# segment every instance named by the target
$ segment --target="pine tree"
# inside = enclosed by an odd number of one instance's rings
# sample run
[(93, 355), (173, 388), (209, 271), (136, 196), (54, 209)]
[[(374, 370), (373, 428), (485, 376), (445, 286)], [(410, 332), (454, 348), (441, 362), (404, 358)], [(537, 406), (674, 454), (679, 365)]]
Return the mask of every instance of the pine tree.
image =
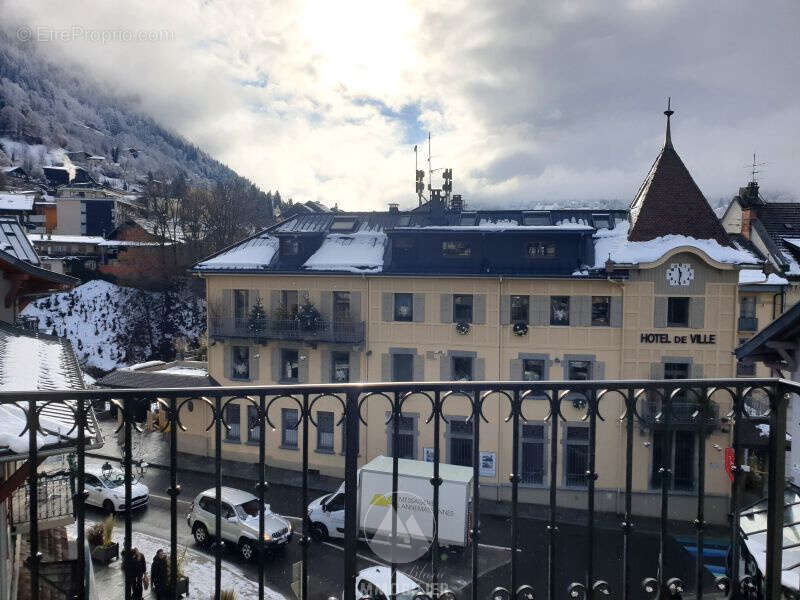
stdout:
[(266, 329), (266, 324), (267, 316), (260, 296), (258, 296), (256, 302), (251, 309), (248, 321), (248, 330), (255, 333), (260, 333)]

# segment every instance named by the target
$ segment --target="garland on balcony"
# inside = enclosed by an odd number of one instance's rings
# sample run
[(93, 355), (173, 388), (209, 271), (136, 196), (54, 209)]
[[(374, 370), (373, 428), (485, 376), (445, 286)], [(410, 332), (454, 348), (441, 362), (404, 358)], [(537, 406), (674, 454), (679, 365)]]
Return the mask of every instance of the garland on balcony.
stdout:
[(523, 336), (527, 335), (529, 330), (527, 323), (521, 322), (515, 322), (512, 328), (513, 333), (518, 336)]
[(471, 324), (466, 321), (460, 321), (456, 323), (456, 331), (461, 335), (466, 335), (470, 333), (471, 329)]

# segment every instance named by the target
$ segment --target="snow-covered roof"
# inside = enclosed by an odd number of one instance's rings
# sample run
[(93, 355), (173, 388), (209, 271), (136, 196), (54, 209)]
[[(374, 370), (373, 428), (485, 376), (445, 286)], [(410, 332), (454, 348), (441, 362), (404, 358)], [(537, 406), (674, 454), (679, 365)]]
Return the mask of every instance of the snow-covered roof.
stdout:
[(40, 264), (39, 258), (33, 247), (30, 243), (22, 227), (15, 217), (8, 217), (4, 218), (0, 218), (0, 252), (5, 253), (16, 259), (36, 266)]
[(65, 243), (86, 244), (99, 245), (104, 241), (103, 237), (99, 236), (66, 235), (56, 234), (28, 234), (29, 240), (33, 243)]
[(697, 239), (682, 235), (672, 234), (641, 242), (632, 242), (628, 240), (628, 223), (621, 223), (613, 229), (599, 229), (595, 235), (595, 268), (603, 268), (609, 258), (617, 264), (636, 264), (654, 262), (672, 250), (683, 247), (693, 248), (702, 252), (715, 261), (732, 265), (758, 264), (758, 259), (750, 252), (740, 247), (725, 246), (713, 239)]
[(34, 195), (29, 195), (13, 193), (0, 193), (0, 210), (7, 211), (32, 211), (34, 200)]
[(369, 230), (371, 231), (360, 231), (349, 234), (328, 234), (323, 241), (319, 249), (311, 255), (303, 265), (304, 269), (316, 271), (339, 271), (359, 273), (374, 273), (382, 271), (384, 253), (387, 240), (386, 234), (381, 231)]
[(260, 234), (226, 250), (221, 253), (198, 264), (195, 268), (201, 270), (214, 270), (221, 269), (225, 270), (248, 269), (266, 269), (269, 265), (278, 249), (278, 239), (268, 234)]
[(743, 285), (788, 285), (788, 280), (774, 273), (772, 273), (767, 276), (761, 271), (756, 269), (744, 269), (739, 272), (739, 283)]
[[(52, 336), (38, 335), (2, 323), (0, 327), (0, 392), (19, 392), (41, 390), (84, 389), (82, 373), (67, 341)], [(40, 404), (40, 426), (44, 433), (37, 434), (38, 447), (68, 445), (77, 437), (77, 432), (73, 430), (75, 424), (74, 401)], [(8, 458), (8, 454), (27, 454), (29, 447), (28, 435), (19, 436), (26, 428), (26, 415), (20, 407), (29, 407), (25, 401), (16, 405), (10, 404), (0, 405), (0, 460)], [(87, 437), (95, 437), (95, 443), (99, 442), (99, 430), (91, 413)]]
[(411, 230), (418, 231), (422, 230), (443, 231), (499, 231), (518, 230), (530, 232), (573, 231), (594, 231), (594, 228), (584, 223), (563, 222), (555, 225), (521, 225), (512, 221), (483, 221), (477, 225), (448, 225), (442, 226), (432, 225), (421, 227), (397, 227), (396, 230)]

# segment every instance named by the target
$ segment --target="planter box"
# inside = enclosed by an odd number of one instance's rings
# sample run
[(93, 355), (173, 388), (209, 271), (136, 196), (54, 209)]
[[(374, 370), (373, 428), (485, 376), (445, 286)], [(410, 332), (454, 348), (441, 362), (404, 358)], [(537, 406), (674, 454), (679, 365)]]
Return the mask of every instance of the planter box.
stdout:
[(95, 546), (90, 549), (91, 553), (92, 559), (107, 566), (112, 561), (119, 558), (119, 543), (113, 542), (107, 546)]
[(187, 595), (188, 597), (189, 587), (189, 581), (188, 577), (185, 577), (177, 579), (176, 584), (176, 591), (178, 596)]

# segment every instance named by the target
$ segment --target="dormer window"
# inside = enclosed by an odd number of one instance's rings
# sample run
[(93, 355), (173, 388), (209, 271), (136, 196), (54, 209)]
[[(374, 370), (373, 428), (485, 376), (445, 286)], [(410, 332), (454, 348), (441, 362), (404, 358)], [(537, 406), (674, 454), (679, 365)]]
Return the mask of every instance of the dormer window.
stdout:
[(357, 219), (349, 217), (335, 217), (330, 227), (330, 232), (335, 233), (349, 233), (355, 230), (357, 223)]
[(545, 211), (534, 211), (523, 213), (523, 226), (547, 226), (551, 225), (550, 213)]
[(297, 256), (300, 252), (300, 242), (295, 238), (283, 238), (280, 242), (280, 250), (281, 256), (287, 257), (290, 256)]
[(414, 239), (410, 237), (398, 237), (393, 240), (393, 252), (395, 257), (409, 258), (413, 258), (415, 245), (414, 244)]
[(527, 244), (527, 255), (529, 259), (550, 258), (554, 258), (556, 255), (556, 247), (554, 243), (536, 242), (531, 242)]
[(397, 223), (397, 227), (408, 227), (410, 223), (411, 217), (410, 215), (404, 215), (399, 218)]
[(475, 226), (477, 217), (476, 213), (465, 213), (462, 214), (459, 222), (460, 226)]
[(610, 214), (592, 214), (593, 224), (596, 229), (612, 229), (612, 219)]

